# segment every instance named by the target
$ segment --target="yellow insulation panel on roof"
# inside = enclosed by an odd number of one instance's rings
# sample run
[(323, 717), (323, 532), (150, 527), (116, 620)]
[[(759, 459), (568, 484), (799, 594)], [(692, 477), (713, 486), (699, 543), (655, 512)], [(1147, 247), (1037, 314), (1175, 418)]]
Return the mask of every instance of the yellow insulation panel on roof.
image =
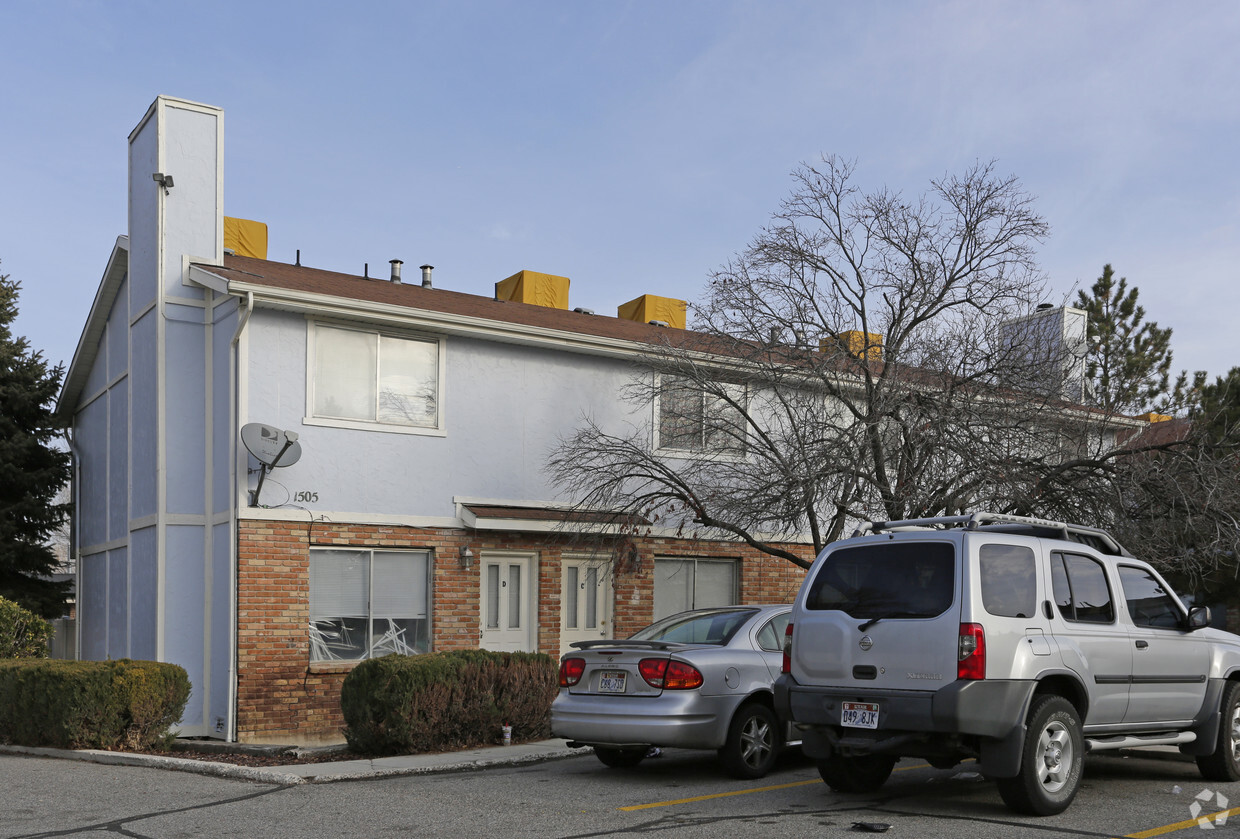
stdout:
[(519, 302), (547, 307), (568, 310), (570, 278), (526, 270), (522, 270), (495, 285), (495, 298), (502, 301)]
[(224, 216), (224, 247), (238, 255), (266, 259), (268, 247), (268, 231), (266, 223)]
[(830, 339), (823, 339), (820, 343), (820, 351), (827, 352), (838, 346), (855, 358), (873, 361), (881, 361), (883, 352), (883, 335), (878, 333), (869, 333), (858, 330), (849, 330), (839, 334), (838, 341)]
[(671, 328), (686, 329), (687, 301), (647, 294), (619, 306), (617, 310), (619, 318), (645, 323), (653, 321), (663, 321)]

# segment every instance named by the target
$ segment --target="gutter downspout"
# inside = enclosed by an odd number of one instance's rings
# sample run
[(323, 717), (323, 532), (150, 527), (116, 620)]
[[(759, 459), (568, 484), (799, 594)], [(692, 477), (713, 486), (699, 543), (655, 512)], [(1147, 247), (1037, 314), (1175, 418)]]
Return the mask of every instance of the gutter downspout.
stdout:
[(233, 584), (230, 635), (232, 650), (230, 662), (227, 742), (237, 742), (237, 703), (239, 664), (238, 659), (237, 628), (239, 577), (239, 515), (237, 489), (237, 451), (239, 402), (245, 378), (240, 362), (239, 352), (240, 340), (254, 309), (253, 291), (247, 291), (236, 329), (230, 341), (231, 373), (233, 379), (230, 397), (232, 402), (229, 413), (230, 500), (229, 504), (231, 537), (230, 550), (233, 566)]
[(74, 648), (74, 660), (81, 660), (81, 604), (80, 593), (82, 589), (82, 572), (80, 550), (79, 525), (77, 513), (77, 502), (80, 497), (80, 464), (81, 458), (73, 439), (71, 426), (65, 428), (63, 433), (71, 455), (70, 492), (70, 520), (68, 554), (72, 557), (74, 566), (74, 594), (75, 608), (74, 629), (75, 633)]

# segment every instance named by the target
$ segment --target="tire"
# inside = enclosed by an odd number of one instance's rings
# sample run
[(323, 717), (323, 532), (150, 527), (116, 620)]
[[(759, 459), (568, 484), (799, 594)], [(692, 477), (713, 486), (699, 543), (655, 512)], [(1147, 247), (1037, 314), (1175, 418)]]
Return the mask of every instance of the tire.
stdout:
[(816, 762), (821, 777), (832, 790), (843, 793), (871, 793), (882, 787), (892, 773), (896, 761), (896, 757), (881, 755), (868, 755), (855, 757), (835, 756)]
[(617, 768), (625, 768), (637, 766), (644, 758), (647, 752), (647, 748), (625, 749), (595, 746), (594, 751), (598, 760), (608, 767)]
[(1023, 745), (1019, 773), (1016, 777), (997, 779), (1000, 796), (1010, 809), (1025, 814), (1043, 816), (1061, 813), (1070, 805), (1079, 788), (1083, 770), (1084, 744), (1078, 713), (1075, 707), (1061, 696), (1044, 695), (1035, 699), (1028, 716), (1028, 726)]
[(764, 704), (752, 702), (741, 706), (732, 719), (725, 744), (717, 753), (728, 773), (742, 779), (754, 779), (764, 777), (775, 763), (783, 740), (778, 719), (774, 712)]
[(1229, 782), (1240, 780), (1240, 683), (1230, 681), (1224, 689), (1221, 704), (1221, 718), (1214, 752), (1209, 755), (1197, 756), (1196, 762), (1203, 777), (1207, 780), (1219, 782)]

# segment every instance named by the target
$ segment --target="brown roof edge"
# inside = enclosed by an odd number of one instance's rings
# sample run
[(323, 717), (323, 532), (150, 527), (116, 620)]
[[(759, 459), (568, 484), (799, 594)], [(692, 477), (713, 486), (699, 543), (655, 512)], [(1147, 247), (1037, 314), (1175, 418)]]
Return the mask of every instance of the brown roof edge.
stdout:
[(652, 523), (644, 517), (621, 512), (580, 510), (544, 507), (473, 504), (461, 505), (479, 519), (506, 519), (583, 524), (603, 524), (648, 525)]

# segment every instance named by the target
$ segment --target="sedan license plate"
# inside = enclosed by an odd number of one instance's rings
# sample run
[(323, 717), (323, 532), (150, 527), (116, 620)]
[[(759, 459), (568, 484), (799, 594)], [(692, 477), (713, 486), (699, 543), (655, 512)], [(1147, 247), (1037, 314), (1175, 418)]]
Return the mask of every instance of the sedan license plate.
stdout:
[(626, 682), (627, 674), (622, 671), (605, 671), (600, 674), (599, 685), (598, 689), (600, 693), (624, 693), (626, 688)]
[(878, 729), (879, 704), (873, 703), (843, 702), (841, 706), (841, 726), (874, 729)]

